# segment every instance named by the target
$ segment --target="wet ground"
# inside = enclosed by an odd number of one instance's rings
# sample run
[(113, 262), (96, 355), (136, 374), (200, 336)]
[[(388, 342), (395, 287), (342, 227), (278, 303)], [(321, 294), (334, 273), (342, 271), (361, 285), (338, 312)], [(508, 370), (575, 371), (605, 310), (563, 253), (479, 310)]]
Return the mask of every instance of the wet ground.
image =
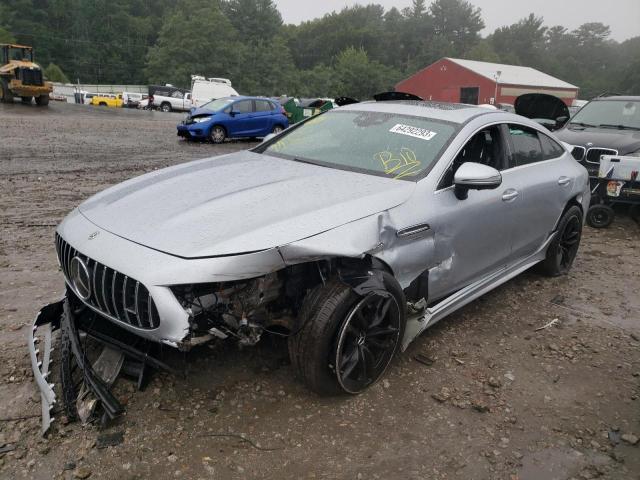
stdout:
[[(30, 370), (26, 341), (29, 325), (41, 305), (59, 299), (64, 287), (54, 256), (53, 228), (78, 202), (114, 183), (158, 168), (253, 146), (249, 141), (217, 145), (181, 142), (174, 133), (181, 115), (105, 109), (54, 103), (44, 109), (17, 104), (0, 106), (0, 389), (0, 478), (227, 478), (464, 479), (555, 480), (601, 478), (640, 479), (640, 424), (640, 226), (622, 213), (608, 230), (585, 229), (581, 250), (570, 275), (552, 280), (527, 272), (448, 318), (419, 338), (394, 362), (385, 380), (359, 397), (324, 399), (309, 393), (294, 378), (282, 344), (273, 340), (240, 352), (232, 345), (201, 349), (187, 356), (180, 364), (190, 372), (185, 379), (157, 374), (144, 392), (136, 392), (132, 383), (123, 380), (117, 387), (119, 397), (126, 405), (127, 415), (105, 429), (66, 422), (60, 412), (49, 437), (40, 438), (39, 399)], [(104, 446), (110, 433), (115, 446)]]

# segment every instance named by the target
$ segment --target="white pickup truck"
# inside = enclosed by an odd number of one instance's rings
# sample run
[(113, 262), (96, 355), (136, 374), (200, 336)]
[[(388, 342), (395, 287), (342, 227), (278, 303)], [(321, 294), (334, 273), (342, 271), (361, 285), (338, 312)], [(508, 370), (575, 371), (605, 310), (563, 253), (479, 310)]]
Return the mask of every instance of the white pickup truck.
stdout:
[(164, 112), (179, 111), (188, 111), (192, 108), (191, 96), (191, 92), (187, 90), (167, 85), (165, 86), (149, 86), (149, 105), (159, 109)]

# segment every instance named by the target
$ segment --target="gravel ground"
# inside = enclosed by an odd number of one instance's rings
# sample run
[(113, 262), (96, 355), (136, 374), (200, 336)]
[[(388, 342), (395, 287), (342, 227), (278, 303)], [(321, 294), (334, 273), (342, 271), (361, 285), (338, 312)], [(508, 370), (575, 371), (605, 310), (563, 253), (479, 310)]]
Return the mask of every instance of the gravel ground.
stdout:
[[(105, 429), (65, 422), (61, 412), (48, 438), (40, 438), (39, 397), (31, 375), (26, 340), (30, 322), (43, 304), (59, 299), (64, 285), (54, 257), (53, 228), (78, 202), (114, 183), (158, 168), (253, 146), (250, 142), (234, 142), (220, 146), (179, 142), (174, 132), (181, 115), (104, 109), (53, 103), (46, 109), (21, 105), (0, 105), (0, 186), (2, 191), (0, 257), (0, 478), (187, 478), (506, 479), (511, 480), (640, 479), (640, 408), (640, 227), (622, 214), (609, 229), (598, 231), (585, 227), (583, 243), (572, 273), (552, 280), (527, 272), (453, 315), (420, 337), (394, 362), (385, 380), (358, 397), (326, 399), (309, 394), (294, 378), (282, 343), (274, 340), (240, 352), (232, 345), (205, 347), (179, 360), (189, 373), (185, 379), (156, 374), (146, 390), (138, 393), (131, 382), (120, 380), (116, 391), (127, 409), (126, 415)], [(117, 446), (103, 446), (113, 433)], [(557, 318), (554, 327), (536, 330)]]

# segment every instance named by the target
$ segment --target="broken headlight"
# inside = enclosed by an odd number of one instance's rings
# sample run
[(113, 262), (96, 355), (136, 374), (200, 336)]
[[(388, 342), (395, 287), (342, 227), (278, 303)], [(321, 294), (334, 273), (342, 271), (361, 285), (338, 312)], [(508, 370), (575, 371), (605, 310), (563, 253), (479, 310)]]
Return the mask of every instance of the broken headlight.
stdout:
[[(256, 332), (261, 331), (268, 321), (270, 314), (268, 306), (281, 296), (282, 283), (276, 272), (268, 275), (254, 279), (231, 282), (184, 285), (180, 285), (171, 287), (174, 294), (190, 317), (191, 328), (194, 334), (202, 334), (207, 333), (223, 338), (230, 335), (238, 337), (246, 343), (257, 343)], [(250, 332), (251, 341), (246, 339)]]

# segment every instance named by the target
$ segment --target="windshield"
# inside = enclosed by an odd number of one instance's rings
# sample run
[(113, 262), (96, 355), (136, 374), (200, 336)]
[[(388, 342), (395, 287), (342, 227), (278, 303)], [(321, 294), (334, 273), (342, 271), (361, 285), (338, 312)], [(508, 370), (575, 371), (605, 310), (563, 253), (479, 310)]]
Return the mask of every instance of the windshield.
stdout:
[(292, 130), (278, 141), (268, 146), (263, 152), (271, 155), (334, 167), (359, 171), (397, 179), (415, 180), (433, 164), (437, 161), (443, 148), (456, 131), (456, 124), (425, 118), (378, 112), (332, 111), (321, 115), (306, 122), (298, 128)]
[(218, 111), (222, 109), (234, 101), (233, 99), (229, 98), (220, 98), (222, 99), (213, 100), (209, 102), (202, 105), (201, 108), (205, 108), (205, 109), (213, 111)]
[(623, 128), (640, 129), (640, 101), (619, 101), (614, 100), (608, 101), (592, 101), (582, 108), (571, 120), (571, 124), (577, 124), (585, 126), (600, 126), (612, 128)]

